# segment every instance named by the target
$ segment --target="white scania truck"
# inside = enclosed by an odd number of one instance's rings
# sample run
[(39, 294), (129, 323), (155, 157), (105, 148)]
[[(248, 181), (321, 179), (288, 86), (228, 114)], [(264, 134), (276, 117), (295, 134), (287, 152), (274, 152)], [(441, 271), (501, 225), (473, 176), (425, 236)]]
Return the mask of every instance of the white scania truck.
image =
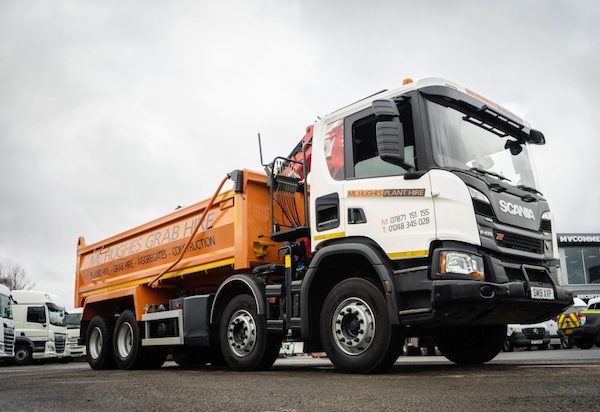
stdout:
[(9, 288), (4, 285), (0, 284), (0, 360), (6, 360), (11, 359), (14, 355), (14, 331), (15, 325), (12, 313), (12, 305)]
[[(278, 157), (266, 167), (266, 175), (239, 169), (225, 176), (212, 198), (92, 245), (78, 240), (75, 307), (84, 307), (80, 337), (86, 340), (90, 365), (97, 370), (117, 366), (124, 369), (161, 366), (170, 348), (178, 364), (218, 362), (220, 355), (233, 370), (265, 369), (272, 365), (283, 342), (303, 342), (304, 352), (325, 352), (340, 371), (368, 373), (390, 367), (396, 360), (407, 337), (431, 339), (448, 360), (461, 364), (479, 364), (494, 358), (503, 347), (508, 323), (535, 323), (556, 315), (572, 302), (572, 295), (557, 282), (558, 253), (549, 204), (537, 189), (529, 146), (545, 143), (544, 136), (514, 114), (462, 86), (440, 79), (425, 79), (375, 94), (332, 113), (307, 128), (305, 135), (288, 157)], [(234, 180), (234, 189), (217, 196), (227, 179)]]
[(15, 363), (21, 365), (29, 364), (33, 360), (45, 360), (65, 357), (66, 336), (67, 336), (65, 309), (58, 296), (40, 291), (19, 290), (12, 292), (14, 317), (16, 323), (15, 336)]

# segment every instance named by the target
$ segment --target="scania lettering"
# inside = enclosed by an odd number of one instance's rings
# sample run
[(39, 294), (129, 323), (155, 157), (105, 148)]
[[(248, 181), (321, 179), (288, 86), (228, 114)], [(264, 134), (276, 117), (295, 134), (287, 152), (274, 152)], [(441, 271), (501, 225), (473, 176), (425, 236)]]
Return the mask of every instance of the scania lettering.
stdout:
[(532, 210), (528, 208), (521, 205), (516, 205), (512, 203), (508, 202), (504, 200), (500, 200), (499, 203), (501, 211), (505, 213), (509, 213), (513, 215), (517, 215), (531, 220), (535, 220), (535, 216)]
[(14, 343), (15, 337), (14, 335), (15, 325), (12, 312), (12, 301), (9, 288), (2, 284), (0, 284), (0, 360), (9, 360), (13, 358), (14, 354)]
[[(266, 174), (237, 169), (223, 178), (212, 198), (91, 245), (78, 239), (75, 307), (83, 307), (80, 341), (86, 341), (88, 361), (94, 369), (160, 367), (169, 351), (180, 365), (226, 364), (234, 370), (257, 370), (271, 367), (283, 342), (302, 342), (304, 352), (325, 352), (340, 372), (365, 373), (386, 369), (395, 362), (407, 337), (432, 341), (448, 359), (459, 364), (481, 364), (494, 358), (504, 345), (507, 324), (536, 323), (556, 315), (572, 302), (572, 295), (557, 283), (557, 244), (550, 206), (536, 187), (529, 147), (545, 143), (544, 135), (517, 116), (466, 88), (441, 79), (425, 79), (378, 93), (329, 114), (307, 128), (304, 135), (288, 156), (263, 164)], [(227, 180), (233, 181), (233, 189), (220, 193)]]
[(16, 364), (23, 365), (29, 364), (34, 360), (44, 360), (61, 358), (65, 357), (66, 333), (65, 312), (64, 307), (57, 296), (46, 292), (25, 290), (12, 291), (14, 316), (16, 324), (15, 335), (15, 350), (14, 359)]

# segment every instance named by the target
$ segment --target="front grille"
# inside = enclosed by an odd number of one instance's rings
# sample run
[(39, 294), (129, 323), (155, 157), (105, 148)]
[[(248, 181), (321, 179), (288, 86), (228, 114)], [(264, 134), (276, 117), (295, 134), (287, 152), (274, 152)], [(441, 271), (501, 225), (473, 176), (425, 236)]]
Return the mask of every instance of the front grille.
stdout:
[(55, 348), (57, 353), (63, 353), (65, 349), (66, 337), (64, 334), (55, 334)]
[(526, 337), (527, 338), (533, 340), (539, 339), (543, 339), (545, 335), (545, 328), (541, 327), (538, 327), (534, 328), (524, 328), (522, 329), (523, 333)]
[(4, 349), (6, 354), (12, 354), (14, 349), (14, 329), (12, 328), (5, 328), (4, 331)]
[[(543, 254), (543, 240), (541, 239), (530, 238), (530, 237), (508, 232), (503, 232), (500, 237), (498, 232), (495, 232), (494, 235), (496, 239), (498, 246), (506, 248), (539, 254)], [(502, 238), (502, 241), (497, 239)]]
[(490, 204), (482, 202), (478, 200), (473, 199), (473, 203), (475, 214), (494, 219), (494, 213), (492, 208)]
[(552, 227), (551, 222), (550, 220), (543, 219), (542, 218), (540, 227), (543, 232), (550, 232), (552, 231)]

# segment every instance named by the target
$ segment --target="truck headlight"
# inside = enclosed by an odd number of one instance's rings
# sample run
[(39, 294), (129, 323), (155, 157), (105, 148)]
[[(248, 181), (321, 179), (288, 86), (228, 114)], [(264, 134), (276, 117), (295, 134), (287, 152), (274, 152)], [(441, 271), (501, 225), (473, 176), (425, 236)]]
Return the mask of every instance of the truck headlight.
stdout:
[(509, 328), (512, 333), (518, 333), (522, 332), (522, 328), (518, 325), (509, 325)]
[(465, 275), (480, 280), (485, 280), (483, 258), (477, 255), (463, 252), (451, 251), (443, 251), (440, 255), (440, 273), (445, 274), (450, 274)]
[(490, 204), (490, 202), (487, 196), (478, 190), (468, 186), (468, 188), (470, 195), (473, 199), (478, 200), (484, 203)]

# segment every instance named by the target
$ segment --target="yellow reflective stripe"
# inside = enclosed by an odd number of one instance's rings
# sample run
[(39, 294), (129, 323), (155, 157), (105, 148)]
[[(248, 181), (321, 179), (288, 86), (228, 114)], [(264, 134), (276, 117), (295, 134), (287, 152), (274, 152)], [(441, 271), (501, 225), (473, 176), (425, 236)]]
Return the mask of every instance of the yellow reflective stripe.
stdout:
[(424, 257), (428, 256), (428, 250), (413, 250), (415, 251), (395, 252), (389, 253), (387, 254), (390, 259), (399, 259), (413, 257)]
[[(161, 279), (165, 279), (187, 275), (188, 274), (234, 264), (234, 259), (230, 258), (215, 262), (189, 268), (182, 270), (178, 270), (165, 274)], [(87, 292), (81, 293), (79, 297), (86, 297), (99, 294), (104, 293), (148, 283), (156, 277), (156, 274), (140, 279), (106, 287)]]
[(600, 314), (600, 310), (596, 309), (592, 310), (591, 309), (589, 310), (584, 310), (579, 313), (586, 314)]
[(346, 235), (344, 231), (340, 232), (337, 232), (319, 235), (313, 237), (314, 242), (315, 241), (320, 240), (330, 239), (334, 238), (345, 237)]

